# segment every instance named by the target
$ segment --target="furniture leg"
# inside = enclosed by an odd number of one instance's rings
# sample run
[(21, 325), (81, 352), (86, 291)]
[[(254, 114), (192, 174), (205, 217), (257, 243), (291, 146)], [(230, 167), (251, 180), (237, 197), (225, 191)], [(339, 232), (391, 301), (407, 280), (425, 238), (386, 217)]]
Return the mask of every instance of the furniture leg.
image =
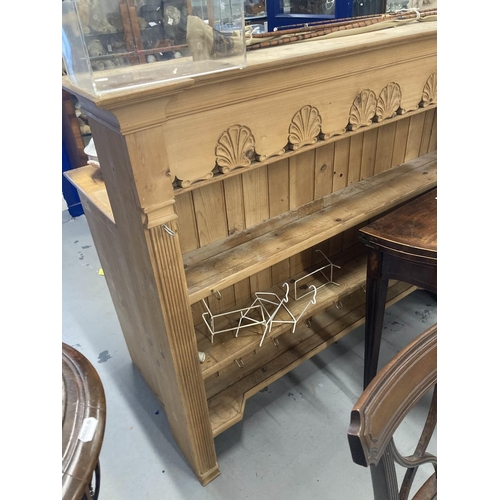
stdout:
[(366, 288), (366, 309), (365, 332), (365, 349), (364, 372), (364, 380), (363, 387), (366, 388), (377, 372), (385, 309), (386, 298), (388, 286), (388, 278), (384, 278), (381, 271), (383, 255), (375, 250), (370, 250), (368, 254), (368, 266)]

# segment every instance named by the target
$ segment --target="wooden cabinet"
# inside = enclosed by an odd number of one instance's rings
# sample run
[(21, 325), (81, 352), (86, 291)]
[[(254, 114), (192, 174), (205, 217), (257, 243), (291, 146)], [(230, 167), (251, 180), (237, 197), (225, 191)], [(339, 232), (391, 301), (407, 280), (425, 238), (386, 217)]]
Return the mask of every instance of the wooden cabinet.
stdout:
[[(205, 485), (219, 474), (213, 438), (243, 418), (246, 399), (364, 322), (365, 249), (358, 242), (357, 229), (391, 209), (437, 186), (436, 165), (436, 22), (424, 22), (378, 32), (249, 52), (247, 68), (92, 97), (64, 81), (64, 88), (76, 95), (89, 118), (101, 168), (86, 166), (66, 173), (79, 193), (132, 360), (165, 408), (173, 435), (200, 482)], [(323, 257), (319, 249), (338, 266), (333, 276), (339, 286), (323, 286), (293, 332), (290, 324), (275, 324), (262, 343), (258, 327), (242, 330), (236, 339), (232, 332), (215, 335), (212, 343), (202, 316), (205, 302), (215, 315), (249, 305), (258, 291), (276, 291), (324, 263)], [(391, 282), (387, 301), (395, 302), (413, 290), (406, 283)], [(287, 305), (293, 314), (300, 312), (302, 305), (291, 297)], [(206, 353), (205, 362), (199, 363), (198, 351)]]

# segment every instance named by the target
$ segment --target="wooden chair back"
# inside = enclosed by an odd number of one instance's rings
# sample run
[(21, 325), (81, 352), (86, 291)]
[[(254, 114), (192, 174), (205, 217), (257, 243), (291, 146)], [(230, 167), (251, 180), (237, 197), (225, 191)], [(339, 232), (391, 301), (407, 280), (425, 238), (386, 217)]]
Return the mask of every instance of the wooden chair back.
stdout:
[[(418, 469), (422, 464), (433, 463), (434, 472), (413, 497), (414, 500), (430, 500), (437, 497), (437, 457), (425, 452), (437, 423), (437, 323), (423, 333), (401, 351), (380, 371), (363, 392), (353, 408), (348, 433), (348, 439), (353, 461), (358, 464), (370, 468), (375, 500), (407, 500)], [(411, 456), (402, 456), (396, 447), (393, 437), (398, 427), (414, 406), (433, 388), (433, 394), (428, 415), (416, 448)], [(397, 480), (396, 463), (407, 469), (400, 487)]]

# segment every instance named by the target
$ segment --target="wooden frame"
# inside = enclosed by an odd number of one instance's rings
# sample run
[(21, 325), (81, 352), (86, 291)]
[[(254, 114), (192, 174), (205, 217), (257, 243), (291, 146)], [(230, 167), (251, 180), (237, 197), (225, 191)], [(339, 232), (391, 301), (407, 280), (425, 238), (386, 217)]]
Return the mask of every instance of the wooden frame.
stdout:
[[(220, 474), (213, 438), (243, 418), (246, 399), (364, 322), (365, 254), (357, 239), (357, 229), (374, 218), (436, 186), (436, 23), (427, 21), (381, 32), (252, 51), (245, 69), (94, 96), (64, 82), (64, 88), (77, 95), (90, 120), (101, 169), (87, 166), (65, 174), (77, 187), (132, 360), (165, 408), (174, 438), (202, 484), (206, 484)], [(274, 287), (300, 277), (321, 260), (317, 247), (342, 268), (337, 277), (340, 287), (323, 287), (292, 335), (290, 324), (277, 324), (259, 348), (261, 337), (245, 330), (238, 337), (217, 335), (211, 344), (202, 320), (204, 298), (215, 315), (251, 304), (255, 291), (275, 291)], [(411, 286), (391, 281), (387, 298), (389, 305), (414, 290)], [(206, 352), (206, 361), (200, 364), (197, 351)], [(293, 301), (286, 305), (295, 314)]]
[[(413, 496), (413, 500), (435, 500), (437, 493), (437, 456), (427, 452), (427, 447), (435, 430), (437, 421), (437, 323), (420, 335), (397, 354), (376, 376), (366, 388), (352, 409), (348, 438), (351, 454), (354, 462), (365, 467), (370, 466), (375, 500), (393, 500), (408, 499), (419, 467), (425, 464), (433, 464), (434, 471)], [(432, 397), (425, 422), (418, 441), (412, 453), (401, 454), (393, 439), (395, 432), (409, 412), (425, 395), (432, 391)], [(406, 469), (402, 482), (397, 480), (396, 464)]]

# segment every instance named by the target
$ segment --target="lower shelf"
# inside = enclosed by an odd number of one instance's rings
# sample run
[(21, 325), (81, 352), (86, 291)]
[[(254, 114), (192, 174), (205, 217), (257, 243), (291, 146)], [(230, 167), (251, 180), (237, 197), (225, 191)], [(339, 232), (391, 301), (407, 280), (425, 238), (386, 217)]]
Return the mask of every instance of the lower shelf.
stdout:
[[(298, 327), (295, 333), (288, 332), (281, 335), (277, 344), (269, 343), (242, 360), (240, 367), (236, 366), (206, 381), (206, 388), (211, 425), (215, 437), (242, 419), (244, 412), (246, 400), (305, 361), (340, 339), (365, 322), (365, 293), (359, 289), (343, 299), (343, 307), (339, 309), (334, 305), (313, 316), (309, 322)], [(404, 282), (390, 281), (387, 297), (387, 306), (394, 304), (417, 288)]]
[[(215, 335), (213, 344), (206, 336), (208, 331), (206, 325), (201, 324), (196, 327), (198, 334), (198, 349), (206, 353), (206, 360), (201, 366), (204, 380), (226, 371), (228, 367), (233, 367), (238, 360), (244, 358), (256, 350), (261, 350), (269, 345), (274, 346), (275, 340), (290, 329), (290, 324), (279, 324), (273, 325), (271, 332), (267, 334), (262, 347), (258, 347), (263, 333), (263, 326), (252, 327), (241, 330), (237, 338), (230, 332)], [(345, 297), (364, 286), (366, 279), (366, 246), (358, 244), (331, 259), (333, 263), (341, 266), (340, 270), (335, 268), (333, 278), (340, 286), (328, 285), (319, 289), (316, 296), (316, 303), (309, 305), (297, 328), (309, 317), (325, 309), (333, 304), (343, 303)], [(299, 300), (294, 300), (293, 282), (303, 277), (307, 273), (304, 271), (292, 277), (289, 283), (290, 288), (289, 301), (286, 305), (295, 317), (299, 316), (307, 303), (309, 299), (305, 297)], [(278, 285), (266, 291), (283, 295), (283, 291)], [(281, 309), (276, 318), (284, 321), (290, 318)], [(240, 307), (250, 306), (251, 300), (240, 305)]]

